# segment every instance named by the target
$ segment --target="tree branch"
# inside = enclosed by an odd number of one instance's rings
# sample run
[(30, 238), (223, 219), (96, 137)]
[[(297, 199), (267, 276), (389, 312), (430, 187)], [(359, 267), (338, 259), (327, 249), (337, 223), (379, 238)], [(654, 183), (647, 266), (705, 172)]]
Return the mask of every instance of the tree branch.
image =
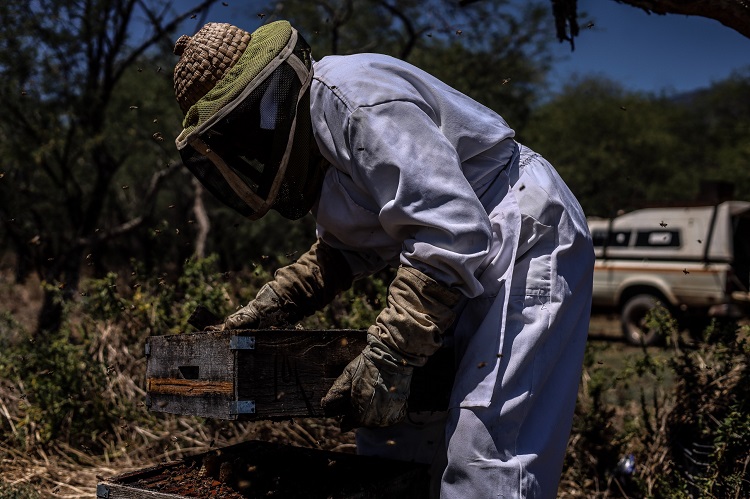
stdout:
[(142, 0), (138, 0), (139, 5), (143, 8), (152, 23), (154, 30), (154, 34), (131, 52), (125, 59), (121, 61), (118, 69), (113, 76), (113, 82), (118, 81), (125, 69), (131, 65), (144, 52), (161, 38), (168, 32), (174, 29), (184, 20), (191, 16), (194, 12), (206, 9), (218, 1), (216, 0), (204, 0), (202, 3), (186, 12), (177, 16), (165, 25), (161, 26), (161, 18), (153, 14), (144, 4)]
[(145, 213), (108, 230), (100, 231), (88, 236), (78, 238), (75, 244), (79, 247), (83, 247), (88, 246), (106, 241), (130, 232), (140, 227), (146, 220), (148, 215), (153, 208), (153, 203), (160, 186), (163, 180), (178, 170), (178, 167), (167, 167), (155, 173), (150, 180), (149, 187), (143, 198), (143, 203), (146, 207)]
[(750, 2), (743, 0), (615, 0), (616, 2), (626, 4), (643, 10), (648, 13), (653, 13), (661, 15), (668, 14), (676, 14), (705, 17), (716, 20), (750, 39)]

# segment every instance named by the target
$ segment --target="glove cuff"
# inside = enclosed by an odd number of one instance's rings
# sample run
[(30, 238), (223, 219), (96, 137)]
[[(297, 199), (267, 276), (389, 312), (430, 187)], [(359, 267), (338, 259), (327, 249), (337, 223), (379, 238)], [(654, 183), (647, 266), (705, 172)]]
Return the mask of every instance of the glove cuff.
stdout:
[(424, 365), (428, 357), (438, 350), (442, 344), (442, 335), (448, 329), (455, 319), (453, 308), (458, 304), (462, 295), (459, 291), (447, 287), (414, 268), (402, 266), (398, 269), (397, 274), (389, 288), (388, 303), (368, 331), (368, 342), (375, 350), (382, 348), (389, 350), (390, 356), (401, 364), (416, 367)]
[(291, 322), (295, 322), (323, 308), (339, 293), (349, 288), (352, 284), (353, 279), (351, 270), (344, 256), (337, 250), (319, 240), (294, 263), (280, 269), (275, 273), (274, 278), (268, 285), (278, 297), (281, 309)]

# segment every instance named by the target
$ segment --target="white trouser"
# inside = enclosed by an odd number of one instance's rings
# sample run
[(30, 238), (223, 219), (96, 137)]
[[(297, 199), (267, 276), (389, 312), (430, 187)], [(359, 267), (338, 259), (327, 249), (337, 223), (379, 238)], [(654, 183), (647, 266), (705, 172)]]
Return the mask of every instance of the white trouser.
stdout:
[[(483, 384), (480, 396), (455, 403), (446, 414), (412, 416), (413, 420), (388, 428), (359, 430), (357, 436), (358, 453), (433, 464), (435, 483), (440, 476), (439, 497), (450, 499), (491, 498), (555, 498), (573, 415), (589, 321), (594, 255), (584, 217), (575, 199), (549, 163), (522, 145), (520, 164), (512, 165), (509, 177), (522, 222), (512, 263), (504, 268), (488, 268), (484, 273), (485, 282), (506, 279), (495, 297), (481, 297), (465, 310), (483, 310), (484, 317), (458, 316), (455, 341), (460, 368), (454, 389), (481, 369), (490, 367), (474, 359), (491, 360), (500, 337), (497, 363), (492, 385)], [(504, 217), (502, 207), (490, 216)], [(478, 329), (460, 326), (474, 323)]]

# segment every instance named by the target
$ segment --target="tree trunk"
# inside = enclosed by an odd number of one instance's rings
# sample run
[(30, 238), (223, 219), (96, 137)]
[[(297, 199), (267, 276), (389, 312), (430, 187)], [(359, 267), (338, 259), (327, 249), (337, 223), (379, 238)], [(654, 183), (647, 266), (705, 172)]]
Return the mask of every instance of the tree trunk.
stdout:
[(195, 190), (193, 209), (198, 230), (195, 240), (194, 256), (198, 258), (205, 258), (205, 249), (207, 238), (210, 228), (210, 222), (203, 200), (203, 196), (204, 188), (196, 178), (192, 178), (192, 182)]
[(47, 272), (43, 277), (47, 284), (44, 290), (42, 306), (38, 315), (38, 321), (34, 336), (39, 338), (58, 331), (62, 325), (65, 304), (71, 300), (78, 289), (80, 281), (80, 262), (83, 257), (83, 248), (79, 247), (68, 252), (59, 263)]

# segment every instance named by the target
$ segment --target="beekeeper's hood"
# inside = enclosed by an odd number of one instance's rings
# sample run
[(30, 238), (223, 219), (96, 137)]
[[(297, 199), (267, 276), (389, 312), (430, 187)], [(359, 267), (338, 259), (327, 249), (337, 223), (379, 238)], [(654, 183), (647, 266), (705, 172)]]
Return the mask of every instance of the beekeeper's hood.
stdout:
[(251, 34), (229, 24), (209, 22), (192, 37), (184, 35), (177, 40), (174, 51), (181, 58), (175, 67), (174, 83), (177, 100), (185, 115), (182, 133), (176, 138), (176, 144), (185, 165), (216, 197), (243, 215), (253, 220), (262, 217), (271, 207), (290, 220), (300, 218), (309, 211), (319, 194), (323, 171), (322, 163), (310, 154), (314, 144), (310, 115), (309, 88), (312, 77), (312, 64), (309, 46), (287, 21), (277, 21), (261, 27)]

